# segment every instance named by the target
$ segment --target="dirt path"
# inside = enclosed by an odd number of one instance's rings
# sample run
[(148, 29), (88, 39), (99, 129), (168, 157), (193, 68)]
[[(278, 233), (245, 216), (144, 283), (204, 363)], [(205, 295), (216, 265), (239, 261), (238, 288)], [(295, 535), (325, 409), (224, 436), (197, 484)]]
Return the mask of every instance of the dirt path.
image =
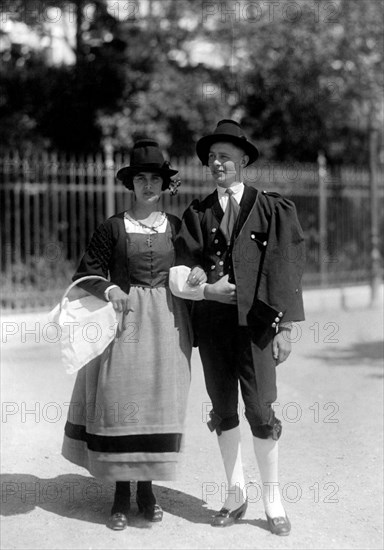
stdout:
[(4, 323), (12, 322), (10, 318), (2, 318), (3, 332), (1, 380), (2, 396), (2, 514), (1, 549), (161, 549), (287, 548), (302, 549), (383, 549), (383, 440), (383, 343), (383, 311), (357, 308), (350, 311), (311, 312), (302, 327), (293, 352), (287, 363), (279, 367), (279, 395), (276, 410), (283, 423), (283, 433), (280, 446), (281, 482), (286, 508), (292, 522), (292, 534), (284, 539), (274, 536), (268, 532), (258, 488), (259, 483), (248, 424), (242, 419), (243, 457), (250, 503), (244, 519), (229, 529), (215, 529), (209, 525), (211, 514), (222, 505), (221, 488), (225, 478), (215, 437), (205, 425), (209, 402), (204, 386), (198, 353), (194, 352), (191, 392), (188, 407), (186, 439), (177, 482), (155, 484), (156, 494), (164, 510), (163, 523), (150, 525), (136, 516), (136, 507), (133, 502), (129, 528), (122, 532), (112, 532), (104, 526), (112, 502), (112, 486), (98, 482), (81, 469), (65, 461), (60, 454), (63, 427), (74, 378), (66, 374), (59, 363), (57, 345), (35, 340), (39, 337), (24, 332), (39, 323), (40, 334), (46, 317), (28, 315), (13, 321), (16, 334), (4, 340)]

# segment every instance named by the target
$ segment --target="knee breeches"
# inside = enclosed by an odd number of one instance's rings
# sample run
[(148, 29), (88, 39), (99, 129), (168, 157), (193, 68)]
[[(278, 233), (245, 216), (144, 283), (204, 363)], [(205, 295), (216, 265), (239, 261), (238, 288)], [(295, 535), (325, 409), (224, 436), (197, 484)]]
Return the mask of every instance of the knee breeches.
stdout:
[(239, 424), (238, 404), (239, 384), (245, 408), (245, 416), (249, 423), (253, 436), (265, 439), (271, 437), (278, 440), (281, 432), (281, 422), (276, 418), (271, 404), (276, 400), (276, 368), (272, 353), (272, 343), (262, 350), (251, 341), (248, 327), (238, 327), (236, 307), (226, 306), (205, 311), (200, 317), (197, 328), (197, 335), (200, 354), (203, 366), (207, 391), (212, 403), (211, 418), (209, 424), (210, 429), (219, 431), (232, 429)]

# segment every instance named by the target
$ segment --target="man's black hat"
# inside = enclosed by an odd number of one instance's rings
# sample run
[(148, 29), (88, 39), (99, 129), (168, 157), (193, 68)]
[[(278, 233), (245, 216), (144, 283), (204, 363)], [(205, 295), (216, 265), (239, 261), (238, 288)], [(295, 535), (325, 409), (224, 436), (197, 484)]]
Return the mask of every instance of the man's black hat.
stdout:
[(212, 134), (203, 137), (196, 143), (196, 152), (203, 165), (208, 165), (208, 155), (212, 144), (218, 142), (230, 142), (243, 150), (249, 157), (248, 165), (256, 161), (259, 155), (259, 152), (255, 145), (250, 142), (244, 134), (239, 124), (235, 121), (227, 119), (219, 121), (216, 128)]

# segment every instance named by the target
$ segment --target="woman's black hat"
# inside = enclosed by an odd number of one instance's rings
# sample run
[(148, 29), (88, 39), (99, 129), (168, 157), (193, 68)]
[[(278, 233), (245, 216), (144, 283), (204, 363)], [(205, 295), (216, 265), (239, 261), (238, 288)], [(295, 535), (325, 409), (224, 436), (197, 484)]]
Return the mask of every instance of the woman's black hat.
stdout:
[(208, 157), (211, 145), (217, 142), (230, 142), (243, 150), (249, 157), (248, 165), (256, 161), (259, 155), (259, 152), (255, 145), (250, 142), (244, 134), (239, 124), (235, 121), (228, 119), (224, 119), (219, 121), (216, 128), (212, 134), (203, 137), (196, 143), (196, 152), (203, 165), (208, 166)]
[(157, 142), (152, 139), (147, 138), (136, 141), (133, 147), (130, 158), (130, 165), (122, 168), (118, 171), (116, 177), (129, 189), (133, 190), (133, 177), (140, 172), (152, 172), (157, 173), (163, 177), (163, 184), (162, 189), (164, 190), (168, 188), (171, 181), (170, 178), (179, 172), (170, 168), (169, 162), (165, 160)]

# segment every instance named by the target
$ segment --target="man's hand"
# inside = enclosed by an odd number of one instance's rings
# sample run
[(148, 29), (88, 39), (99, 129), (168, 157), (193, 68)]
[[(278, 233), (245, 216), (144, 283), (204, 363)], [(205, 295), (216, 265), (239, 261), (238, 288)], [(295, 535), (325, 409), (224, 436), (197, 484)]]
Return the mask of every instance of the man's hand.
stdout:
[(276, 361), (276, 365), (277, 365), (283, 362), (287, 359), (291, 352), (291, 343), (289, 339), (289, 332), (284, 331), (275, 335), (273, 342), (273, 356)]
[(227, 304), (236, 304), (237, 302), (236, 285), (229, 283), (228, 279), (228, 275), (226, 275), (220, 279), (216, 282), (212, 284), (207, 284), (204, 289), (204, 295), (205, 299), (219, 302)]
[(195, 266), (191, 270), (187, 279), (187, 283), (191, 286), (197, 286), (202, 284), (206, 282), (207, 280), (207, 276), (204, 270), (199, 266)]
[(128, 313), (128, 311), (133, 311), (129, 304), (130, 299), (128, 294), (127, 294), (118, 287), (113, 287), (109, 292), (109, 300), (112, 304), (115, 310), (115, 311), (119, 312)]

